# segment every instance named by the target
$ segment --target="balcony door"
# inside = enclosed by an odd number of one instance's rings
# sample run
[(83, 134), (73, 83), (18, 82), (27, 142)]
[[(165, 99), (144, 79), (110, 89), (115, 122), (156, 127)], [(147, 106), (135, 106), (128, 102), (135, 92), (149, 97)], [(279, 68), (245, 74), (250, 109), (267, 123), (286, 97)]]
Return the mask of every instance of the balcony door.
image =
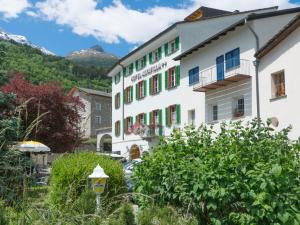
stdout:
[(219, 80), (217, 81), (224, 80), (224, 55), (222, 55), (216, 58), (216, 64), (217, 76), (217, 80)]

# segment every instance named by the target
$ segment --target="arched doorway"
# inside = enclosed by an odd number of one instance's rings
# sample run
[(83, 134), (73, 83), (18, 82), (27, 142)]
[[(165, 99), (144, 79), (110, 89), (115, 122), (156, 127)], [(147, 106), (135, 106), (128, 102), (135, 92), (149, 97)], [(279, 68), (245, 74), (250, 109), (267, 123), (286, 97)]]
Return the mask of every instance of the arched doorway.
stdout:
[(112, 151), (112, 139), (111, 135), (107, 134), (105, 134), (101, 137), (99, 147), (100, 147), (100, 151), (102, 152), (106, 152), (111, 153)]
[(132, 147), (130, 149), (130, 158), (131, 160), (134, 159), (140, 158), (141, 156), (140, 148), (136, 145), (132, 145)]

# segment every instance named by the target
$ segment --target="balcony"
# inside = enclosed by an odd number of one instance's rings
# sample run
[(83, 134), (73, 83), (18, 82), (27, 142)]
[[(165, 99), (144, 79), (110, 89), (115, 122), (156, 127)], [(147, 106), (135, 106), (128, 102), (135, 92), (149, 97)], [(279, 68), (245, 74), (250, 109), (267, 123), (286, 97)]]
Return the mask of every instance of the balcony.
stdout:
[[(240, 60), (225, 61), (225, 63), (221, 63), (205, 70), (199, 72), (199, 83), (193, 86), (193, 90), (197, 92), (205, 92), (229, 85), (236, 82), (250, 78), (250, 69), (251, 61), (242, 59)], [(226, 68), (230, 67), (230, 69)]]
[(143, 139), (145, 140), (150, 139), (156, 138), (162, 135), (163, 127), (159, 125), (151, 125), (137, 124), (133, 126), (132, 133), (139, 136)]

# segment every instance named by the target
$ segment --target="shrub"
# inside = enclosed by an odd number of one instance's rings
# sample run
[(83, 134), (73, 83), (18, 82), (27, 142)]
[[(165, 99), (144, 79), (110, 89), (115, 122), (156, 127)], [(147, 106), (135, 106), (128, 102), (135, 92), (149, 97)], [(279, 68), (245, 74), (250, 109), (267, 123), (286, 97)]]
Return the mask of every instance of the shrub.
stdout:
[[(159, 205), (168, 204), (182, 208), (196, 215), (201, 224), (300, 224), (300, 171), (299, 154), (300, 146), (299, 142), (292, 143), (287, 136), (289, 129), (285, 129), (281, 132), (275, 133), (269, 124), (260, 123), (255, 120), (244, 126), (239, 122), (222, 125), (220, 133), (216, 134), (211, 128), (203, 125), (199, 129), (187, 128), (182, 133), (174, 132), (169, 139), (163, 141), (153, 150), (153, 154), (144, 157), (144, 162), (137, 167), (135, 173), (137, 180), (137, 191), (143, 194), (152, 196)], [(149, 204), (146, 198), (139, 198), (141, 204)]]
[(109, 218), (107, 224), (108, 225), (133, 225), (135, 224), (133, 210), (132, 205), (125, 203), (113, 214)]
[[(88, 175), (92, 173), (94, 168), (98, 164), (103, 168), (105, 172), (109, 177), (105, 191), (102, 195), (102, 202), (107, 202), (105, 199), (112, 200), (114, 196), (124, 193), (126, 189), (122, 166), (119, 162), (112, 160), (107, 157), (98, 155), (96, 153), (88, 152), (80, 152), (82, 153), (68, 154), (54, 161), (51, 173), (49, 201), (51, 205), (60, 209), (77, 208), (84, 212), (95, 211), (95, 206), (94, 202), (95, 196), (91, 191), (90, 183), (88, 180)], [(82, 206), (88, 207), (86, 209)]]
[(177, 211), (173, 208), (169, 207), (150, 206), (150, 207), (144, 209), (139, 212), (137, 217), (138, 225), (153, 225), (160, 224), (165, 225), (163, 224), (181, 225), (198, 225), (197, 221), (193, 218), (183, 218), (185, 217), (179, 215)]

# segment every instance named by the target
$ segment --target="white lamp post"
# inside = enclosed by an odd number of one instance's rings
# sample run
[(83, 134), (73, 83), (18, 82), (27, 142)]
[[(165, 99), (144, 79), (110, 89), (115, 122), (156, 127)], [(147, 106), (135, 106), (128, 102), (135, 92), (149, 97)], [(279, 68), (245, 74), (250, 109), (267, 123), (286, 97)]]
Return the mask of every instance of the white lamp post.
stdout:
[(105, 174), (104, 170), (98, 164), (94, 169), (92, 174), (89, 175), (89, 178), (93, 180), (92, 181), (93, 189), (96, 194), (96, 213), (98, 214), (100, 211), (100, 204), (101, 204), (100, 200), (100, 195), (104, 192), (106, 181), (109, 177), (109, 176)]

